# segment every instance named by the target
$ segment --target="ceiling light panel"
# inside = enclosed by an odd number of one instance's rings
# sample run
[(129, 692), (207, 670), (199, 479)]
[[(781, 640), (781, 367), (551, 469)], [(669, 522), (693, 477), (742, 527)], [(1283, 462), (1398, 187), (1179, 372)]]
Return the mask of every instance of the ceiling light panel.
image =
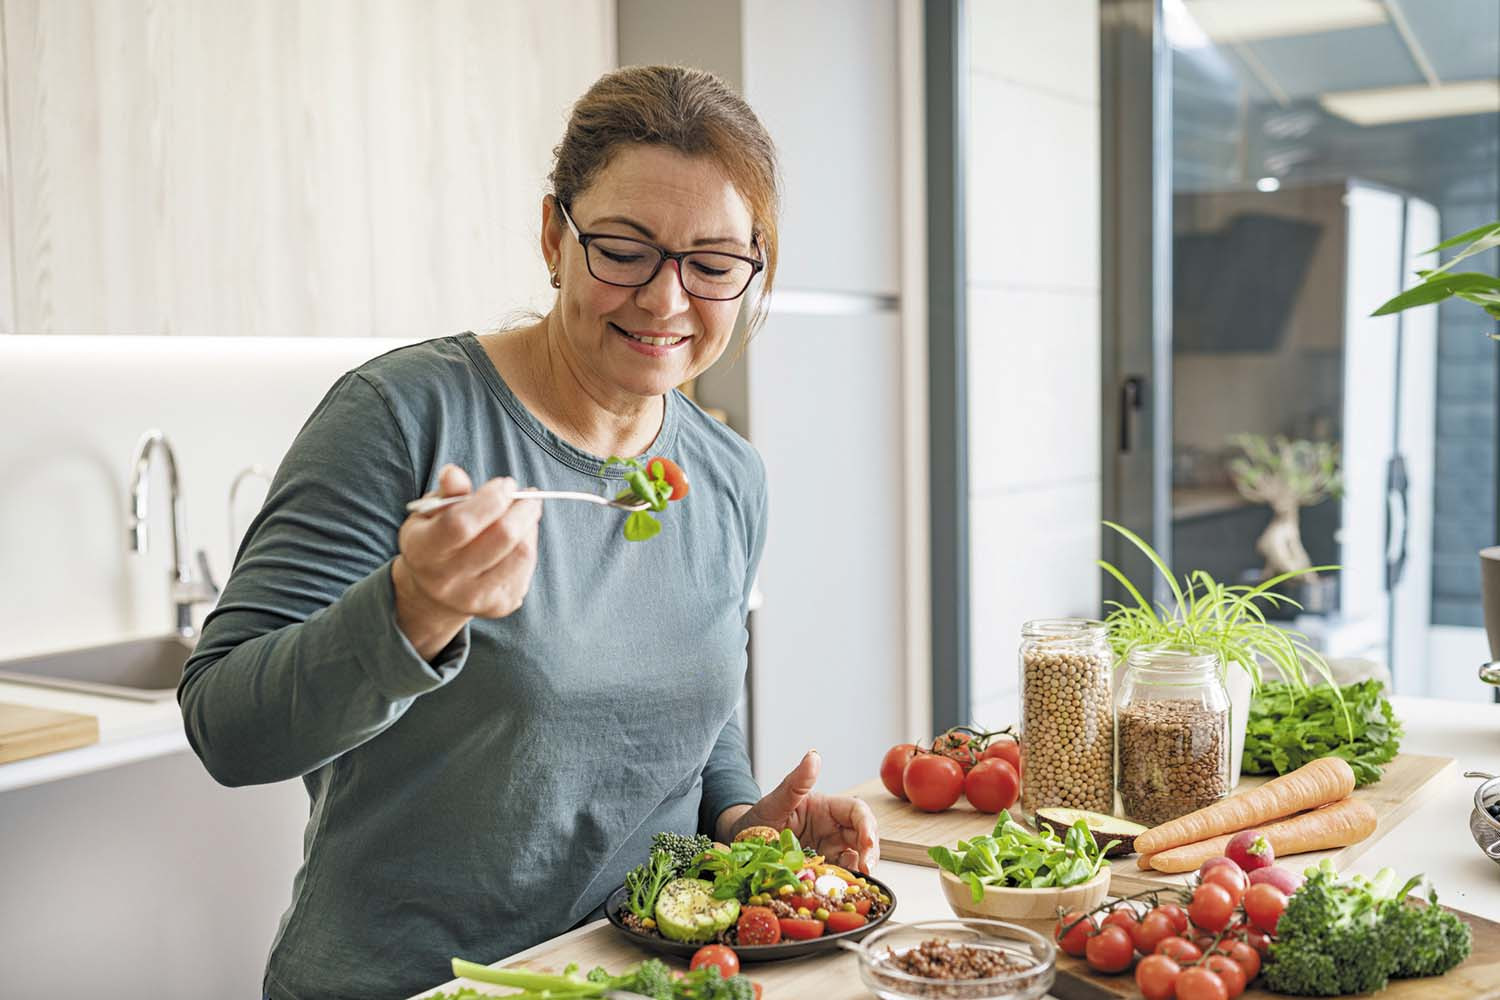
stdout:
[(1491, 79), (1447, 84), (1435, 88), (1422, 85), (1322, 94), (1318, 102), (1330, 113), (1362, 126), (1369, 126), (1436, 118), (1500, 112), (1500, 80)]
[(1215, 43), (1224, 44), (1349, 29), (1387, 23), (1384, 7), (1376, 0), (1187, 0), (1186, 10), (1201, 29)]

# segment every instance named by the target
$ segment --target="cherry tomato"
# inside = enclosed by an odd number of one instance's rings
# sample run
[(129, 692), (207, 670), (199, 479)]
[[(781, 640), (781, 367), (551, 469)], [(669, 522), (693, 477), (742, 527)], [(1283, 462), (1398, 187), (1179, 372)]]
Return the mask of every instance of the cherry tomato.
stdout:
[(1182, 971), (1178, 963), (1164, 955), (1152, 954), (1142, 959), (1135, 971), (1135, 983), (1147, 1000), (1174, 1000), (1177, 979)]
[(1246, 933), (1246, 941), (1262, 958), (1268, 954), (1271, 941), (1270, 936), (1255, 928), (1250, 928)]
[(1260, 883), (1249, 887), (1244, 896), (1243, 903), (1246, 914), (1251, 924), (1265, 933), (1274, 934), (1278, 922), (1288, 903), (1287, 896), (1275, 886), (1267, 883)]
[(1244, 942), (1235, 942), (1230, 949), (1229, 957), (1241, 967), (1247, 983), (1254, 980), (1261, 968), (1261, 953), (1253, 946)]
[(980, 812), (997, 813), (1013, 806), (1019, 793), (1020, 779), (1016, 771), (1006, 760), (993, 758), (986, 760), (981, 760), (970, 769), (964, 780), (964, 793), (969, 802)]
[(782, 937), (793, 940), (807, 940), (819, 937), (824, 933), (824, 922), (815, 919), (793, 918), (778, 918)]
[(1102, 922), (1102, 926), (1118, 926), (1132, 936), (1132, 943), (1134, 940), (1134, 933), (1139, 924), (1139, 920), (1133, 911), (1127, 907), (1118, 907), (1109, 911)]
[(1178, 978), (1176, 986), (1177, 1000), (1228, 1000), (1229, 995), (1224, 983), (1216, 973), (1204, 967), (1185, 968)]
[(866, 917), (856, 912), (840, 911), (835, 911), (830, 913), (826, 922), (828, 931), (832, 933), (838, 933), (855, 929), (865, 925), (869, 922)]
[[(1145, 915), (1132, 931), (1133, 937), (1137, 951), (1144, 955), (1152, 954), (1163, 939), (1173, 936), (1177, 932), (1172, 917), (1158, 909), (1153, 909)], [(1186, 917), (1184, 912), (1184, 922)]]
[(1129, 967), (1134, 957), (1134, 945), (1128, 932), (1116, 925), (1106, 925), (1096, 934), (1088, 938), (1085, 949), (1086, 960), (1091, 968), (1104, 973), (1117, 973)]
[(649, 458), (646, 464), (648, 478), (654, 481), (657, 476), (659, 462), (661, 477), (673, 488), (668, 502), (682, 500), (688, 495), (690, 488), (686, 477), (682, 469), (673, 460), (660, 456)]
[(1155, 954), (1163, 955), (1170, 958), (1181, 965), (1185, 965), (1196, 961), (1202, 957), (1202, 951), (1195, 945), (1183, 937), (1167, 937), (1156, 946)]
[(1248, 876), (1237, 866), (1228, 866), (1220, 865), (1201, 875), (1201, 885), (1217, 885), (1225, 889), (1231, 897), (1231, 902), (1237, 906), (1244, 895), (1249, 886)]
[(998, 758), (1007, 761), (1015, 770), (1018, 776), (1022, 775), (1021, 752), (1020, 745), (1015, 738), (1008, 736), (999, 736), (980, 754), (980, 760), (994, 759)]
[(824, 904), (814, 896), (794, 894), (784, 897), (785, 902), (795, 910), (802, 908), (807, 908), (809, 912), (813, 912)]
[[(1086, 943), (1090, 935), (1096, 931), (1098, 926), (1095, 919), (1092, 915), (1085, 917), (1081, 911), (1071, 911), (1064, 915), (1058, 922), (1054, 929), (1054, 938), (1063, 952), (1075, 958), (1084, 956)], [(1065, 934), (1063, 930), (1076, 922), (1075, 926)]]
[(726, 945), (714, 944), (705, 946), (695, 951), (690, 963), (690, 969), (694, 970), (711, 965), (718, 967), (722, 978), (727, 979), (739, 973), (740, 962), (736, 953)]
[(952, 729), (935, 738), (932, 745), (933, 752), (950, 758), (958, 763), (966, 775), (979, 758), (971, 745), (972, 735), (964, 730)]
[(873, 905), (873, 901), (868, 898), (862, 898), (855, 901), (856, 912), (863, 916), (867, 916)]
[(880, 777), (884, 785), (891, 794), (903, 800), (907, 798), (903, 785), (903, 774), (906, 764), (910, 761), (916, 750), (915, 744), (903, 743), (894, 746), (886, 752), (880, 766)]
[(1166, 903), (1156, 907), (1157, 912), (1165, 914), (1172, 920), (1176, 933), (1181, 934), (1187, 930), (1189, 923), (1188, 911), (1182, 906), (1175, 903)]
[(1191, 922), (1199, 928), (1214, 933), (1221, 931), (1229, 924), (1234, 912), (1235, 904), (1229, 892), (1218, 884), (1202, 884), (1194, 890), (1188, 912)]
[(1213, 954), (1206, 959), (1203, 967), (1215, 973), (1221, 979), (1230, 998), (1235, 998), (1244, 992), (1247, 981), (1243, 968), (1228, 956), (1221, 954)]
[(739, 944), (744, 946), (777, 944), (781, 939), (782, 933), (776, 914), (768, 907), (750, 906), (742, 909), (736, 930)]
[(958, 799), (963, 787), (964, 775), (963, 770), (957, 762), (947, 757), (929, 753), (919, 753), (906, 764), (903, 776), (903, 786), (909, 801), (918, 808), (930, 812), (941, 812), (953, 805)]

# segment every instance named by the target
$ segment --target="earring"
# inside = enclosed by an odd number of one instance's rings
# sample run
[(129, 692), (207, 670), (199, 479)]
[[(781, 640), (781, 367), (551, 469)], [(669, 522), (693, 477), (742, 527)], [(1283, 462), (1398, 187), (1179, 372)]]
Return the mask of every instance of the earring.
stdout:
[(554, 270), (550, 272), (550, 285), (555, 289), (560, 289), (561, 284), (558, 272)]

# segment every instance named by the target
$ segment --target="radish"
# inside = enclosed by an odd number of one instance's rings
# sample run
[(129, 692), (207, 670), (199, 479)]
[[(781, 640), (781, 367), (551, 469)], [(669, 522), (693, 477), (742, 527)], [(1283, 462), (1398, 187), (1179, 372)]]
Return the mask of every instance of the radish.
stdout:
[(1240, 832), (1230, 840), (1225, 852), (1228, 857), (1247, 873), (1273, 865), (1275, 861), (1275, 853), (1271, 844), (1259, 830), (1253, 829)]
[(1198, 874), (1200, 878), (1213, 868), (1222, 865), (1229, 865), (1238, 867), (1233, 860), (1228, 857), (1222, 856), (1217, 856), (1205, 860), (1198, 869)]
[(1303, 877), (1284, 867), (1277, 865), (1267, 867), (1258, 869), (1249, 873), (1249, 880), (1252, 885), (1263, 883), (1271, 884), (1290, 897), (1303, 883)]

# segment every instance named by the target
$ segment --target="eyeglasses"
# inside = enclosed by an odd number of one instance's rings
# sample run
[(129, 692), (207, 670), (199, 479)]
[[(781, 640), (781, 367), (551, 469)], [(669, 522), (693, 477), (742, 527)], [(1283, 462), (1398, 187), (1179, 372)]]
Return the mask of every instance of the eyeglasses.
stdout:
[(584, 250), (587, 269), (596, 280), (619, 287), (641, 287), (653, 281), (666, 259), (676, 260), (679, 284), (687, 294), (696, 298), (717, 301), (733, 300), (743, 295), (754, 276), (764, 268), (764, 262), (754, 258), (718, 251), (670, 252), (646, 241), (625, 237), (593, 233), (581, 233), (566, 207), (556, 200), (564, 220)]

